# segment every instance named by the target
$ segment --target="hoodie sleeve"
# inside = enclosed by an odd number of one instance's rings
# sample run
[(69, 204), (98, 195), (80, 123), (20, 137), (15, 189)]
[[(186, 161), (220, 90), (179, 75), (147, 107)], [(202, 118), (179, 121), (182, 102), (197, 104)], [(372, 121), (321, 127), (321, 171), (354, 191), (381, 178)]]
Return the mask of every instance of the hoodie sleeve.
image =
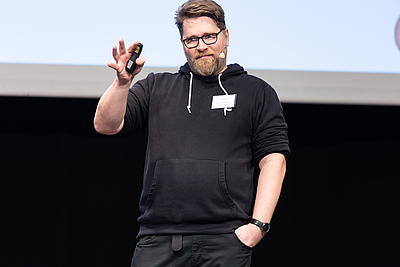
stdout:
[(128, 134), (140, 132), (144, 131), (147, 125), (148, 109), (150, 98), (150, 85), (154, 79), (154, 74), (150, 73), (147, 78), (139, 81), (134, 84), (130, 89), (128, 95), (125, 117), (124, 118), (124, 126), (120, 133), (123, 134)]
[(252, 148), (255, 164), (258, 164), (261, 159), (267, 155), (273, 153), (281, 153), (286, 157), (290, 154), (288, 135), (288, 128), (283, 115), (283, 110), (281, 104), (275, 91), (272, 87), (267, 84), (263, 91), (255, 108), (254, 124), (252, 140)]

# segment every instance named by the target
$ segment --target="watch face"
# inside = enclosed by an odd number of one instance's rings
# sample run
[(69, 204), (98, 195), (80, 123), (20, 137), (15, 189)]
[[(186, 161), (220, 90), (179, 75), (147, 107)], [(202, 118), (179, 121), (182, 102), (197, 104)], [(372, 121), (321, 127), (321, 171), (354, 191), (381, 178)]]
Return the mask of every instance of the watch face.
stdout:
[(265, 233), (269, 231), (270, 227), (269, 223), (265, 223), (263, 226), (263, 230)]

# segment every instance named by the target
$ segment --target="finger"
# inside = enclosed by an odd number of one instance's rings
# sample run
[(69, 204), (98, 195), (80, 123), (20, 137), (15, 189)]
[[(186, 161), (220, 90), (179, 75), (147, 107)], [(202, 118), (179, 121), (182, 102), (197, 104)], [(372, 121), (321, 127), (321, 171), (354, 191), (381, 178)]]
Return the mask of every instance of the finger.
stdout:
[(108, 67), (113, 68), (111, 69), (117, 70), (117, 64), (111, 63), (112, 62), (107, 62)]
[(121, 55), (126, 53), (126, 49), (125, 46), (124, 41), (121, 37), (119, 40), (119, 51)]
[(112, 54), (114, 59), (117, 60), (117, 59), (119, 55), (118, 54), (117, 48), (114, 44), (112, 51)]
[(133, 54), (134, 51), (137, 46), (138, 46), (139, 42), (137, 41), (135, 42), (128, 47), (127, 52)]

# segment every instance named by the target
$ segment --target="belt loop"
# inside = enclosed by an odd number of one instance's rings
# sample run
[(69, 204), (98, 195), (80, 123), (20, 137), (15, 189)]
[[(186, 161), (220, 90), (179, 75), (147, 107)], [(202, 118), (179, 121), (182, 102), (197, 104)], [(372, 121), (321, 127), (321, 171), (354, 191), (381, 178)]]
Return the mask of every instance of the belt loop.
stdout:
[(174, 252), (177, 252), (181, 250), (182, 248), (183, 241), (182, 240), (182, 235), (173, 235), (172, 238), (172, 245), (171, 247)]

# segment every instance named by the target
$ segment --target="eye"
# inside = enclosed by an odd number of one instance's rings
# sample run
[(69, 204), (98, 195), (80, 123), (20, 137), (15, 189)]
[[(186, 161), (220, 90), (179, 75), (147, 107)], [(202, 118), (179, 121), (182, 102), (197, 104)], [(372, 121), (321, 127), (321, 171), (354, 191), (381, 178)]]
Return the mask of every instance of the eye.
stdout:
[(197, 42), (198, 38), (196, 37), (190, 37), (192, 38), (187, 38), (186, 41), (187, 44), (194, 43), (192, 42)]
[(215, 38), (215, 34), (208, 34), (203, 37), (205, 39), (214, 39)]

